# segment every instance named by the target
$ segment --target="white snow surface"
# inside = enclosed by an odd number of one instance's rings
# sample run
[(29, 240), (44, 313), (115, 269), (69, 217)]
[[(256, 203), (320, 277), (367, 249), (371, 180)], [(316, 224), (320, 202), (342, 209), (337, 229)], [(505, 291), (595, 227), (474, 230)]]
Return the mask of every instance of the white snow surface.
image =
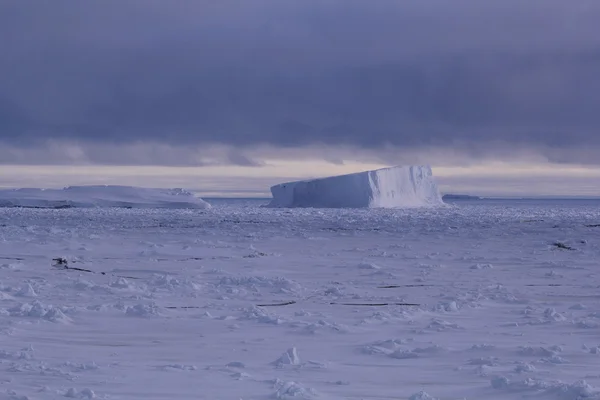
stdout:
[(22, 188), (18, 189), (0, 189), (0, 207), (58, 208), (79, 207), (77, 208), (104, 207), (149, 208), (209, 208), (210, 204), (188, 191), (179, 188), (173, 189), (159, 189), (112, 185), (92, 185), (88, 186), (71, 186), (59, 189)]
[(310, 180), (283, 183), (271, 187), (272, 200), (268, 207), (355, 208), (388, 208), (434, 206), (443, 204), (442, 199), (430, 166), (398, 166), (388, 168)]
[[(264, 201), (214, 200), (208, 210), (96, 208), (44, 209), (0, 208), (0, 399), (223, 399), (248, 400), (297, 399), (582, 400), (600, 400), (600, 269), (600, 201), (461, 201), (444, 208), (410, 209), (262, 209)], [(63, 256), (70, 270), (52, 260)]]

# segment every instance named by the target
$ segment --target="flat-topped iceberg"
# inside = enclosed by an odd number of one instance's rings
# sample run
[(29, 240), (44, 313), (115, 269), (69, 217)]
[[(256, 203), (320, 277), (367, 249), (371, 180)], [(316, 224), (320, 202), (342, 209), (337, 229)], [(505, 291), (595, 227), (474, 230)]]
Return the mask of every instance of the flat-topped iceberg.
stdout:
[(437, 186), (433, 178), (431, 166), (396, 166), (382, 169), (316, 179), (284, 183), (276, 185), (271, 187), (272, 200), (267, 207), (303, 207), (326, 208), (393, 208), (434, 206), (444, 204)]
[(202, 199), (183, 189), (159, 189), (124, 186), (98, 185), (96, 186), (71, 186), (61, 189), (44, 189), (36, 188), (6, 189), (0, 190), (0, 207), (60, 208), (81, 207), (85, 208), (94, 207), (157, 208), (186, 208), (203, 209), (210, 208), (210, 204)]

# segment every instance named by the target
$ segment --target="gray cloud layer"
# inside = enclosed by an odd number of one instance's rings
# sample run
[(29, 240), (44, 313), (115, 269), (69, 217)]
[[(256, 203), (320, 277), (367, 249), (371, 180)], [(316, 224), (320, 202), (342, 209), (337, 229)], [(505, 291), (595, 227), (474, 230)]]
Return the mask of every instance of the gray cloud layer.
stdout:
[[(23, 149), (47, 139), (120, 145), (148, 141), (178, 146), (224, 144), (240, 148), (261, 145), (292, 147), (320, 144), (356, 146), (372, 150), (391, 145), (405, 149), (450, 146), (475, 155), (489, 148), (518, 145), (536, 149), (558, 162), (580, 161), (578, 148), (600, 148), (600, 24), (600, 3), (596, 0), (465, 1), (424, 0), (419, 2), (334, 0), (279, 1), (256, 0), (192, 1), (133, 0), (30, 2), (11, 0), (0, 3), (0, 141)], [(234, 151), (230, 157), (232, 163), (254, 165), (254, 161)]]

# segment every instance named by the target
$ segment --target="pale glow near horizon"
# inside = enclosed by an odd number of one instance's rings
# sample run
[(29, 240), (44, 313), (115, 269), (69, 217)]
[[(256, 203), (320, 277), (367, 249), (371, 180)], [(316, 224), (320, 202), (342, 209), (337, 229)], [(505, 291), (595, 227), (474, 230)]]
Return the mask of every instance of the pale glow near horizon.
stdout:
[[(92, 185), (97, 184), (126, 185), (146, 187), (182, 187), (213, 195), (250, 196), (268, 196), (270, 186), (287, 180), (305, 179), (363, 171), (389, 166), (384, 164), (349, 162), (342, 164), (334, 164), (318, 159), (301, 161), (265, 160), (266, 165), (259, 167), (227, 166), (179, 167), (147, 166), (103, 166), (97, 165), (59, 166), (55, 165), (47, 166), (5, 165), (0, 168), (0, 188), (36, 187), (53, 188), (74, 185)], [(577, 195), (600, 196), (600, 167), (553, 164), (540, 164), (488, 162), (467, 167), (432, 166), (435, 178), (444, 192), (506, 196), (525, 195)]]

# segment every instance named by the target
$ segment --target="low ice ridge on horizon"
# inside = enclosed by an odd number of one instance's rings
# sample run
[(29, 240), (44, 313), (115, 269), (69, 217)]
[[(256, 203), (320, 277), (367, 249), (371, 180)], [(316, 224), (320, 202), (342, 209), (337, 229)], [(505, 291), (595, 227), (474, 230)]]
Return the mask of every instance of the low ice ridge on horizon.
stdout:
[(70, 186), (60, 189), (25, 188), (0, 190), (0, 207), (58, 208), (120, 207), (135, 208), (185, 208), (206, 209), (212, 206), (207, 202), (190, 192), (180, 188), (168, 189), (145, 188), (130, 186), (108, 185), (86, 185), (84, 186)]

